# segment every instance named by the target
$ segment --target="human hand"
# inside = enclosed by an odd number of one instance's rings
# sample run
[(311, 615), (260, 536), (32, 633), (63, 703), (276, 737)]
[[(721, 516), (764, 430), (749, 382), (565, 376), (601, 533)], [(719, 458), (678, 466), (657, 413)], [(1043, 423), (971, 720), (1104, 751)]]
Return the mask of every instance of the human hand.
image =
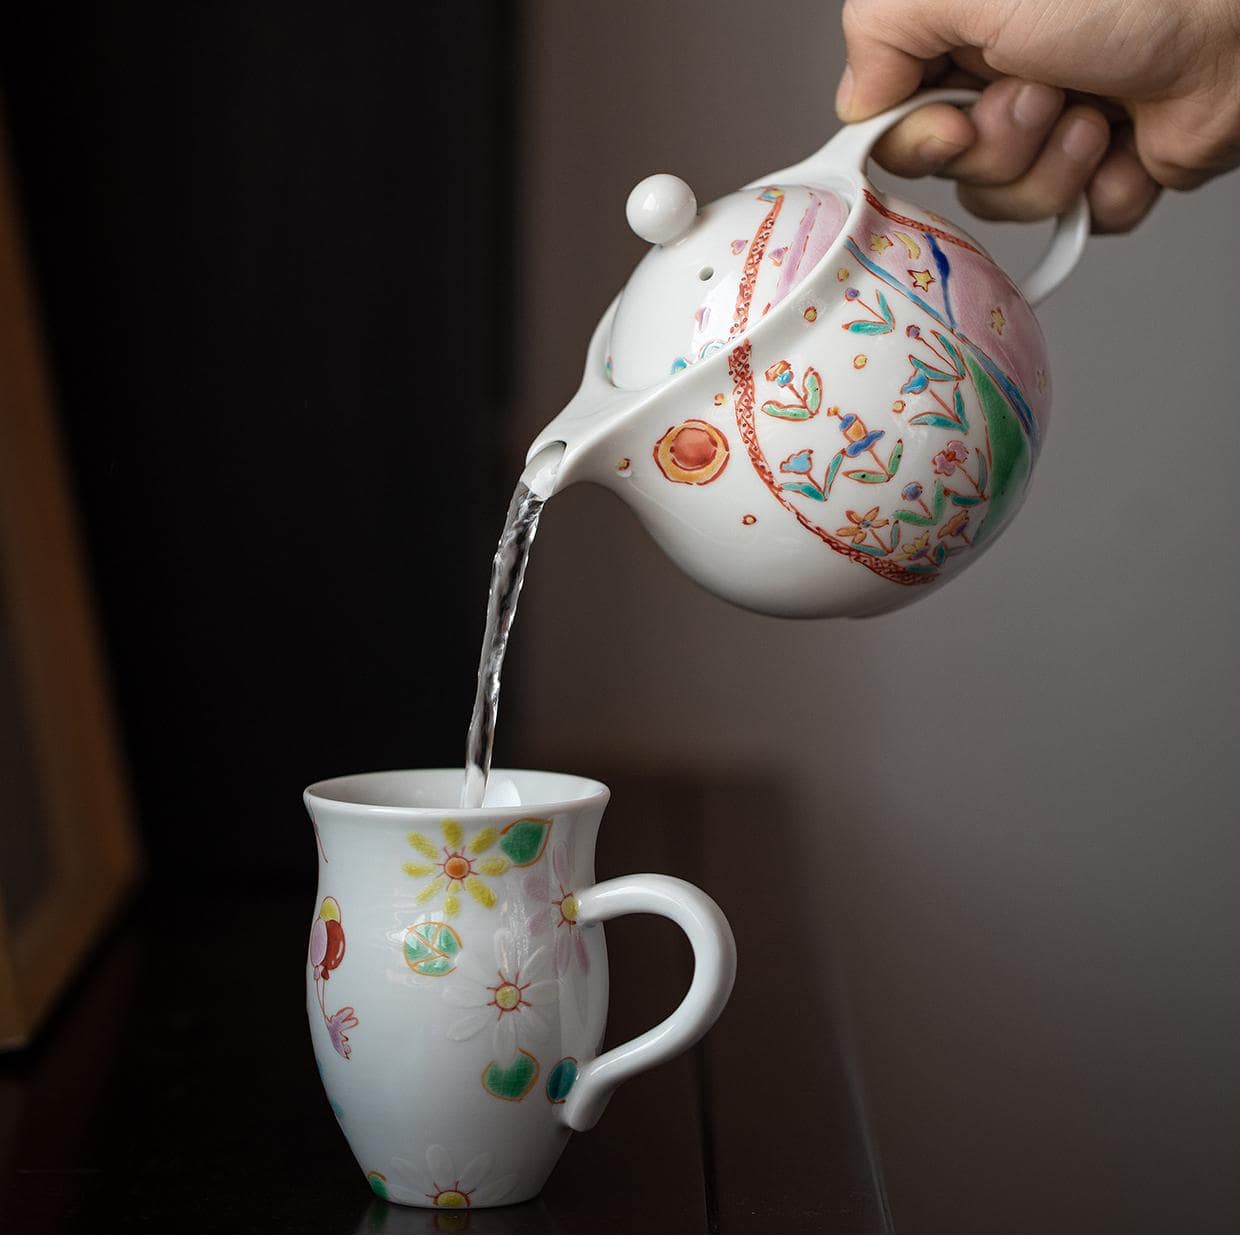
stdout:
[(873, 151), (879, 164), (900, 176), (940, 175), (956, 179), (961, 203), (981, 218), (1031, 220), (1061, 213), (1083, 191), (1087, 191), (1095, 232), (1128, 232), (1149, 212), (1162, 188), (1189, 189), (1240, 164), (1240, 0), (845, 0), (842, 16), (849, 59), (837, 95), (837, 111), (844, 122), (865, 119), (911, 96), (921, 85), (974, 86), (983, 93), (968, 115), (944, 103), (919, 109), (890, 130)]

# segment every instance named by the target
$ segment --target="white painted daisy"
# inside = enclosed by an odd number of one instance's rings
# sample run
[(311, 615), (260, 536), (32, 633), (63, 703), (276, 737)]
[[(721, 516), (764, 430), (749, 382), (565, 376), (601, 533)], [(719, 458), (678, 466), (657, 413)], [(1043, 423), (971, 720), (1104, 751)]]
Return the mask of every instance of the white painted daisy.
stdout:
[(546, 1036), (558, 997), (559, 983), (554, 979), (551, 947), (541, 946), (526, 956), (524, 944), (519, 945), (510, 930), (500, 929), (494, 934), (494, 960), (485, 964), (463, 951), (457, 973), (461, 980), (445, 986), (442, 999), (447, 1005), (468, 1011), (447, 1029), (448, 1037), (460, 1042), (474, 1037), (489, 1027), (492, 1031), (495, 1062), (507, 1066), (517, 1057), (519, 1044)]
[[(509, 1174), (489, 1179), (493, 1163), (492, 1154), (480, 1154), (472, 1157), (458, 1174), (453, 1156), (443, 1146), (433, 1145), (426, 1151), (426, 1170), (422, 1171), (411, 1160), (395, 1157), (390, 1161), (391, 1178), (378, 1176), (383, 1182), (383, 1191), (375, 1188), (379, 1196), (388, 1196), (411, 1203), (422, 1199), (433, 1207), (444, 1209), (465, 1209), (498, 1204), (511, 1194), (518, 1180), (518, 1174)], [(376, 1173), (371, 1173), (373, 1189)]]

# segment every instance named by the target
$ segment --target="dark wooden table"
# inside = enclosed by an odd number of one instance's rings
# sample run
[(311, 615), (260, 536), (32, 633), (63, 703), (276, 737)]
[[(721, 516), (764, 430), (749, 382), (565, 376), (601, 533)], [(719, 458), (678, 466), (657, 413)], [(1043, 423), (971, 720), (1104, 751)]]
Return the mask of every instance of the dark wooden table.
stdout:
[[(402, 1208), (373, 1199), (334, 1121), (317, 1078), (306, 1027), (302, 966), (314, 888), (223, 886), (204, 891), (156, 880), (98, 950), (34, 1048), (0, 1059), (0, 1226), (4, 1231), (249, 1232), (860, 1232), (889, 1230), (878, 1171), (867, 1144), (859, 1083), (837, 1035), (825, 953), (769, 823), (769, 790), (741, 786), (704, 794), (698, 781), (677, 784), (632, 781), (608, 812), (600, 845), (599, 877), (637, 870), (667, 870), (701, 884), (728, 910), (739, 943), (739, 977), (728, 1011), (696, 1051), (621, 1088), (595, 1131), (573, 1136), (540, 1201), (466, 1216)], [(650, 1026), (675, 1005), (687, 982), (690, 956), (672, 928), (655, 918), (630, 917), (607, 926), (612, 988), (609, 1045)], [(638, 966), (654, 954), (672, 964), (655, 972)], [(746, 822), (763, 846), (742, 847)]]

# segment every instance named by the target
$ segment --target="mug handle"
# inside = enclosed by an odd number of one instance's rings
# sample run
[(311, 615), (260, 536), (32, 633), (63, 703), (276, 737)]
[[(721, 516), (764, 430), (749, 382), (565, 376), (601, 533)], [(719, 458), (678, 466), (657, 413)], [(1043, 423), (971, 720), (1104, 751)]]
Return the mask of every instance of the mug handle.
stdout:
[(736, 966), (736, 950), (732, 931), (721, 909), (709, 896), (687, 882), (663, 875), (637, 874), (603, 881), (578, 893), (580, 924), (597, 924), (632, 913), (655, 913), (678, 924), (688, 938), (694, 954), (694, 972), (690, 986), (679, 1006), (662, 1022), (637, 1037), (607, 1051), (583, 1064), (561, 1110), (561, 1120), (575, 1131), (585, 1131), (595, 1126), (617, 1086), (639, 1073), (658, 1066), (693, 1046), (717, 1020), (732, 990)]
[[(958, 88), (925, 91), (874, 117), (845, 126), (816, 153), (800, 163), (763, 179), (762, 184), (780, 181), (807, 183), (814, 173), (821, 175), (833, 169), (854, 168), (864, 176), (871, 150), (885, 132), (910, 113), (932, 103), (962, 104), (975, 102), (980, 95), (978, 91)], [(1058, 217), (1053, 235), (1043, 256), (1019, 286), (1029, 304), (1036, 306), (1060, 286), (1079, 261), (1089, 234), (1090, 216), (1087, 198), (1083, 193), (1070, 208)]]

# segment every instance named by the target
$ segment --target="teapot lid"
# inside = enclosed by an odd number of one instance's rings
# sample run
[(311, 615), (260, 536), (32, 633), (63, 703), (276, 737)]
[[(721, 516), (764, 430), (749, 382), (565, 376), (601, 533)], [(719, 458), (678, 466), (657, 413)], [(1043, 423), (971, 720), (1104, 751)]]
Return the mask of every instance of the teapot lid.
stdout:
[(626, 284), (612, 323), (608, 354), (609, 377), (614, 386), (632, 391), (647, 388), (725, 348), (730, 341), (748, 331), (796, 288), (817, 264), (843, 229), (850, 206), (835, 190), (798, 185), (753, 186), (725, 196), (698, 210), (691, 187), (674, 175), (657, 174), (640, 182), (629, 196), (626, 213), (632, 229), (653, 244)]

